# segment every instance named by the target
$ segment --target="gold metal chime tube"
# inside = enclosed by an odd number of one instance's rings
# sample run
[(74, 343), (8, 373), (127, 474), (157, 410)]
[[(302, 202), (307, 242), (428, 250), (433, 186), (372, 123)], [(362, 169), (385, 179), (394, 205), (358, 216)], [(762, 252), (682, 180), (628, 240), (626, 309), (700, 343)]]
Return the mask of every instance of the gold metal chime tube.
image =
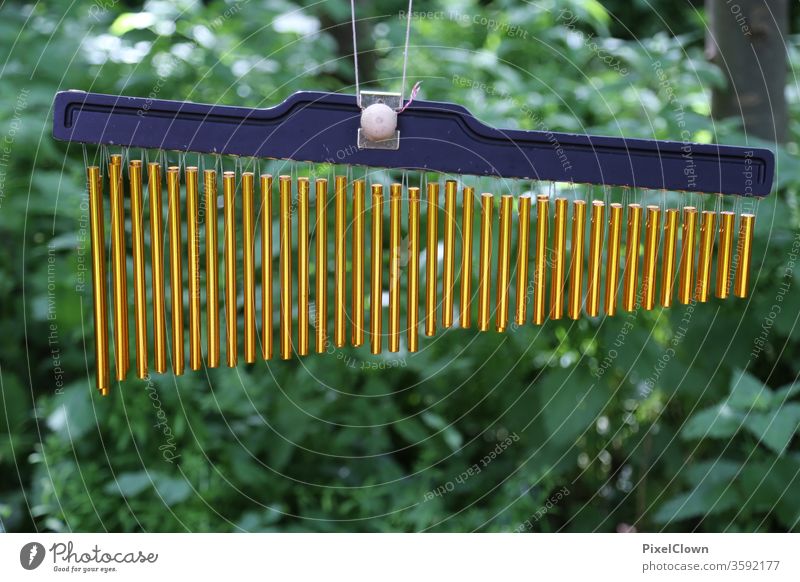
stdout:
[(260, 184), (262, 211), (261, 230), (262, 296), (262, 355), (265, 360), (273, 358), (273, 290), (272, 279), (273, 275), (272, 258), (272, 190), (273, 179), (271, 174), (262, 174), (260, 178)]
[(566, 247), (568, 202), (567, 198), (559, 197), (555, 201), (553, 256), (551, 279), (551, 301), (550, 318), (557, 321), (563, 317), (564, 307), (565, 270), (566, 258)]
[(492, 248), (492, 230), (493, 196), (489, 193), (482, 193), (481, 198), (481, 216), (480, 247), (478, 303), (478, 327), (480, 331), (487, 331), (489, 327), (490, 317), (491, 268)]
[(236, 267), (235, 188), (235, 172), (228, 171), (223, 173), (223, 211), (224, 239), (223, 243), (224, 259), (225, 287), (226, 348), (226, 359), (228, 367), (236, 367), (238, 360), (237, 294)]
[(536, 202), (537, 210), (536, 242), (534, 272), (533, 315), (533, 323), (539, 325), (545, 321), (546, 290), (546, 274), (548, 254), (548, 248), (549, 197), (545, 195), (539, 195)]
[(530, 195), (520, 195), (518, 205), (519, 218), (518, 225), (518, 248), (516, 268), (517, 272), (516, 300), (515, 323), (518, 325), (525, 325), (527, 318), (527, 302), (528, 272), (530, 237), (530, 220), (531, 202), (532, 200)]
[(327, 341), (327, 316), (328, 312), (327, 303), (327, 179), (317, 179), (315, 183), (316, 213), (316, 286), (315, 300), (316, 306), (315, 312), (316, 348), (316, 353), (325, 353)]
[(447, 328), (451, 327), (453, 322), (454, 293), (455, 257), (456, 225), (456, 204), (457, 182), (453, 180), (446, 180), (445, 185), (444, 237), (443, 277), (442, 282), (442, 327)]
[(433, 336), (436, 331), (436, 306), (437, 300), (436, 289), (438, 254), (438, 205), (439, 183), (430, 181), (427, 185), (427, 239), (426, 262), (426, 318), (425, 332), (426, 336)]
[(364, 180), (355, 180), (353, 188), (353, 211), (354, 215), (353, 222), (352, 249), (353, 247), (352, 261), (352, 345), (356, 347), (361, 346), (364, 342), (364, 251), (365, 229), (365, 208), (366, 186)]
[(638, 288), (639, 244), (641, 234), (641, 227), (642, 207), (638, 204), (628, 204), (628, 217), (626, 243), (623, 299), (623, 309), (627, 311), (632, 311), (636, 309)]
[(510, 262), (513, 202), (513, 195), (502, 195), (500, 206), (500, 228), (498, 240), (498, 258), (495, 320), (497, 332), (505, 331), (508, 321), (508, 298), (510, 275)]
[(660, 207), (653, 205), (649, 205), (646, 209), (646, 225), (644, 258), (643, 263), (642, 286), (643, 293), (642, 300), (642, 307), (647, 310), (652, 310), (655, 304), (656, 278), (657, 257), (658, 253), (660, 229)]
[(292, 274), (291, 198), (292, 190), (291, 177), (283, 174), (279, 177), (280, 229), (280, 246), (279, 250), (280, 272), (280, 358), (286, 360), (290, 359), (292, 354), (292, 311), (293, 293)]
[(189, 166), (185, 168), (186, 190), (187, 232), (188, 245), (189, 329), (190, 340), (189, 363), (191, 370), (199, 370), (202, 364), (201, 331), (200, 272), (200, 251), (198, 225), (198, 168), (194, 166)]
[(254, 174), (250, 172), (243, 172), (241, 177), (242, 199), (243, 254), (244, 319), (244, 355), (246, 363), (254, 363), (256, 359), (256, 316), (255, 293), (255, 231), (253, 201), (254, 193)]
[(122, 179), (121, 155), (112, 155), (108, 166), (109, 176), (112, 238), (111, 243), (111, 257), (115, 358), (116, 380), (123, 381), (127, 375), (129, 364), (127, 284), (127, 268), (125, 238), (125, 224)]
[(419, 303), (419, 263), (420, 241), (419, 223), (420, 205), (419, 199), (420, 192), (418, 187), (408, 187), (409, 206), (408, 225), (409, 236), (409, 245), (407, 299), (407, 322), (408, 328), (407, 332), (408, 348), (410, 352), (418, 351)]
[(167, 172), (168, 206), (168, 218), (170, 269), (171, 308), (172, 318), (172, 361), (173, 371), (176, 376), (184, 373), (184, 346), (182, 269), (180, 203), (180, 175), (178, 166), (169, 166)]
[(382, 255), (383, 213), (383, 201), (382, 184), (372, 184), (372, 225), (371, 248), (371, 285), (370, 306), (371, 310), (370, 317), (370, 338), (371, 352), (378, 355), (381, 351), (382, 319)]
[(570, 285), (567, 311), (567, 315), (572, 319), (579, 319), (581, 310), (583, 271), (584, 262), (583, 258), (585, 221), (586, 219), (586, 202), (582, 200), (574, 200), (573, 205), (572, 238), (572, 250), (570, 272)]
[(400, 340), (400, 294), (401, 288), (400, 284), (401, 234), (401, 213), (402, 185), (395, 183), (390, 186), (390, 253), (389, 290), (390, 295), (389, 308), (389, 352), (399, 352)]
[(675, 280), (676, 251), (677, 245), (678, 221), (679, 213), (679, 209), (667, 209), (664, 230), (664, 247), (662, 259), (661, 290), (661, 305), (664, 307), (671, 307), (672, 303)]
[(696, 208), (687, 206), (683, 210), (682, 243), (680, 264), (678, 300), (683, 304), (687, 304), (692, 301), (694, 286), (694, 261), (696, 233), (696, 226), (697, 212)]
[(733, 243), (735, 224), (735, 213), (723, 210), (720, 214), (719, 243), (716, 279), (716, 297), (723, 299), (729, 297), (730, 287), (729, 281), (733, 250)]
[(610, 206), (610, 211), (607, 260), (606, 265), (605, 310), (607, 315), (612, 316), (616, 314), (617, 308), (617, 299), (619, 280), (620, 250), (623, 212), (623, 208), (621, 204), (613, 202)]
[(134, 292), (134, 306), (137, 374), (139, 378), (147, 378), (148, 368), (147, 333), (145, 255), (144, 244), (143, 207), (142, 184), (142, 160), (132, 160), (129, 165), (129, 180), (131, 207), (132, 248), (133, 260)]
[(740, 221), (737, 245), (737, 266), (736, 275), (734, 283), (734, 293), (736, 297), (742, 298), (746, 298), (748, 294), (750, 277), (750, 268), (752, 249), (752, 244), (754, 229), (755, 215), (747, 213), (740, 216)]
[(700, 302), (707, 302), (711, 283), (711, 274), (713, 250), (715, 233), (715, 227), (716, 213), (712, 211), (703, 211), (701, 224), (699, 248), (699, 254), (696, 285), (695, 288), (695, 299)]
[(92, 273), (92, 283), (95, 347), (95, 356), (97, 381), (97, 388), (102, 396), (108, 395), (110, 387), (109, 368), (106, 272), (102, 180), (99, 167), (90, 165), (87, 169), (87, 185), (89, 200)]
[(474, 188), (465, 186), (462, 190), (462, 242), (460, 306), (460, 327), (467, 328), (471, 326), (472, 261), (474, 208)]
[(163, 210), (161, 174), (161, 165), (157, 162), (150, 162), (148, 166), (148, 190), (150, 202), (151, 265), (152, 278), (154, 357), (154, 367), (157, 373), (165, 373), (167, 365), (165, 294)]
[(301, 176), (297, 181), (298, 203), (298, 318), (298, 345), (297, 349), (298, 355), (304, 356), (308, 354), (309, 344), (309, 274), (308, 270), (309, 262), (309, 192), (310, 186), (309, 179)]
[(346, 294), (346, 281), (345, 277), (346, 271), (346, 212), (347, 178), (343, 176), (336, 176), (334, 181), (335, 213), (334, 235), (335, 239), (334, 294), (334, 347), (341, 347), (345, 345), (346, 322), (346, 312), (345, 308)]
[(586, 306), (586, 311), (589, 316), (595, 317), (599, 314), (601, 281), (601, 268), (603, 245), (603, 240), (605, 221), (604, 215), (605, 207), (604, 202), (598, 200), (593, 202), (590, 232), (588, 278)]
[(217, 203), (217, 175), (215, 170), (209, 169), (204, 171), (204, 191), (206, 204), (206, 305), (207, 343), (207, 367), (214, 368), (219, 367), (220, 357), (219, 291), (218, 234)]

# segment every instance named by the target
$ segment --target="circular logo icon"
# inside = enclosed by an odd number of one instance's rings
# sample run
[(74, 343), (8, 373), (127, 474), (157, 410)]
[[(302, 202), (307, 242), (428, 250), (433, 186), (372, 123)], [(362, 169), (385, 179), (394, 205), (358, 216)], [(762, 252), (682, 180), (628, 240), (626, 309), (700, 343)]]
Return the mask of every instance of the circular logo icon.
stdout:
[(45, 549), (43, 545), (37, 542), (30, 542), (23, 546), (20, 552), (20, 562), (23, 568), (27, 570), (33, 570), (41, 565), (45, 557)]

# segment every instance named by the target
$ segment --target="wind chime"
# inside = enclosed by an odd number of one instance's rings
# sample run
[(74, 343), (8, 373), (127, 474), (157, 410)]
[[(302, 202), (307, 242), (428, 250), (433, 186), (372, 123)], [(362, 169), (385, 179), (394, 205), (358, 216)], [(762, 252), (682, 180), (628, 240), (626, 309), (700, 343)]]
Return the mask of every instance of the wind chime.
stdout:
[[(99, 146), (100, 163), (87, 165), (97, 386), (103, 396), (110, 391), (105, 203), (106, 187), (110, 209), (110, 279), (116, 380), (123, 381), (129, 373), (129, 315), (133, 311), (136, 375), (147, 377), (151, 340), (155, 372), (166, 372), (169, 347), (174, 375), (185, 373), (184, 301), (188, 290), (188, 357), (191, 370), (220, 366), (220, 298), (222, 294), (227, 366), (237, 366), (241, 331), (245, 363), (274, 358), (274, 327), (278, 330), (277, 352), (282, 360), (312, 352), (324, 353), (332, 346), (369, 344), (372, 353), (419, 350), (419, 333), (429, 336), (454, 325), (504, 332), (510, 323), (539, 325), (550, 319), (590, 317), (697, 301), (748, 295), (755, 213), (723, 209), (729, 196), (757, 199), (771, 193), (774, 155), (765, 149), (491, 128), (457, 104), (405, 99), (401, 94), (360, 91), (353, 95), (301, 91), (269, 110), (68, 91), (55, 95), (54, 138)], [(271, 160), (292, 161), (292, 171), (276, 177), (259, 169)], [(666, 191), (697, 203), (665, 207)], [(385, 233), (384, 187), (388, 186), (388, 242)], [(529, 185), (527, 192), (516, 194), (508, 183)], [(710, 209), (697, 193), (712, 193)], [(608, 192), (617, 192), (621, 202), (608, 202)], [(660, 204), (644, 204), (652, 191)], [(600, 185), (604, 199), (590, 199)], [(332, 283), (332, 315), (327, 307)], [(222, 206), (222, 237), (217, 211)]]

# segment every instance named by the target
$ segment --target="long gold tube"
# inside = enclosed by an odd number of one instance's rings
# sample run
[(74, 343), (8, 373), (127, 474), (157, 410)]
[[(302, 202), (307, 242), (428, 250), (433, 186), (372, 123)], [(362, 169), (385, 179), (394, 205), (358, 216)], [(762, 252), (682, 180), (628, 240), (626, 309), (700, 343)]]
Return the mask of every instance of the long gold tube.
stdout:
[(223, 223), (224, 239), (223, 243), (225, 284), (226, 352), (226, 359), (228, 367), (235, 367), (238, 361), (237, 293), (236, 267), (235, 186), (235, 172), (225, 171), (223, 175)]
[(491, 302), (490, 294), (491, 288), (492, 231), (493, 195), (489, 193), (482, 193), (481, 198), (481, 218), (480, 247), (478, 303), (478, 327), (480, 331), (487, 331), (489, 327)]
[(628, 204), (628, 218), (626, 240), (626, 247), (624, 281), (623, 300), (623, 309), (627, 311), (632, 311), (636, 309), (637, 301), (638, 285), (639, 249), (641, 234), (641, 229), (642, 207), (638, 204)]
[(206, 314), (207, 336), (207, 368), (215, 368), (219, 366), (220, 358), (219, 291), (218, 245), (217, 192), (217, 175), (215, 170), (207, 168), (204, 172), (204, 192), (206, 203), (206, 221), (205, 225), (206, 241), (205, 247), (206, 257)]
[(189, 320), (190, 349), (189, 354), (189, 365), (192, 370), (198, 370), (202, 365), (201, 330), (200, 263), (200, 245), (198, 227), (198, 167), (189, 166), (185, 168), (186, 191), (187, 226), (188, 252)]
[(501, 195), (499, 223), (500, 227), (498, 245), (498, 257), (496, 303), (495, 319), (497, 332), (504, 332), (508, 323), (508, 301), (510, 274), (511, 230), (513, 219), (512, 215), (513, 209), (513, 195)]
[(316, 333), (315, 344), (317, 353), (324, 353), (326, 349), (328, 331), (327, 274), (327, 179), (317, 179), (315, 183), (316, 213), (316, 260), (315, 329)]
[(148, 370), (147, 335), (147, 318), (146, 309), (147, 305), (143, 216), (142, 173), (142, 160), (132, 160), (129, 165), (129, 181), (131, 208), (132, 250), (133, 258), (134, 298), (136, 357), (137, 374), (139, 378), (146, 378)]
[(112, 235), (111, 250), (113, 312), (116, 380), (121, 381), (125, 379), (129, 365), (128, 323), (127, 282), (127, 269), (125, 239), (125, 225), (121, 163), (121, 156), (113, 155), (108, 165), (111, 215), (111, 229)]
[(150, 205), (151, 261), (153, 320), (154, 360), (154, 370), (160, 374), (167, 370), (167, 355), (165, 297), (164, 246), (162, 187), (161, 176), (161, 165), (157, 162), (150, 162), (148, 166), (148, 189)]
[(580, 317), (582, 298), (583, 271), (584, 261), (583, 257), (585, 241), (584, 236), (586, 213), (586, 202), (582, 200), (574, 200), (573, 205), (572, 238), (572, 249), (570, 273), (570, 285), (567, 310), (567, 315), (574, 320)]
[(285, 360), (290, 359), (292, 354), (292, 305), (293, 297), (292, 270), (291, 199), (292, 189), (291, 176), (283, 175), (279, 177), (280, 219), (280, 246), (279, 251), (280, 259), (280, 357)]
[(544, 323), (546, 311), (546, 276), (548, 253), (549, 198), (547, 195), (539, 195), (536, 202), (537, 211), (536, 243), (534, 268), (533, 309), (533, 323), (539, 325)]
[(104, 224), (102, 183), (99, 166), (89, 166), (87, 170), (87, 184), (89, 200), (92, 273), (92, 284), (95, 350), (96, 380), (98, 390), (102, 396), (108, 395), (110, 387), (108, 341), (107, 297), (106, 292), (106, 274)]
[(661, 287), (661, 304), (664, 308), (672, 306), (675, 281), (676, 254), (678, 227), (679, 209), (668, 209), (666, 213), (664, 231), (664, 246), (662, 260)]
[(336, 176), (334, 183), (335, 223), (334, 228), (335, 246), (334, 257), (335, 261), (334, 272), (334, 347), (341, 347), (345, 345), (346, 313), (345, 305), (346, 297), (346, 228), (347, 178), (343, 176)]
[(371, 286), (370, 305), (371, 311), (370, 324), (371, 353), (376, 354), (381, 352), (382, 328), (382, 265), (383, 203), (382, 184), (372, 184), (372, 226), (371, 249)]
[(653, 205), (649, 205), (646, 209), (646, 225), (642, 280), (642, 307), (646, 310), (652, 310), (655, 304), (656, 278), (656, 272), (658, 253), (660, 230), (660, 207)]
[(719, 242), (716, 279), (716, 297), (723, 299), (728, 298), (730, 291), (730, 272), (733, 250), (733, 244), (735, 224), (735, 213), (728, 211), (724, 211), (720, 213)]
[(256, 347), (257, 337), (256, 331), (255, 272), (255, 230), (253, 202), (254, 194), (254, 174), (250, 172), (243, 172), (241, 176), (242, 202), (243, 254), (243, 275), (244, 319), (243, 333), (244, 337), (244, 357), (246, 363), (255, 363), (257, 351)]
[(416, 352), (418, 348), (419, 304), (419, 260), (420, 240), (419, 223), (420, 205), (419, 198), (420, 192), (418, 187), (408, 187), (408, 194), (409, 200), (408, 229), (409, 245), (407, 297), (407, 332), (408, 348), (410, 352)]
[(465, 186), (462, 190), (462, 221), (461, 246), (462, 250), (461, 265), (460, 316), (459, 324), (463, 328), (468, 328), (471, 324), (472, 262), (473, 244), (474, 198), (474, 188)]
[(586, 309), (588, 315), (594, 317), (599, 314), (601, 286), (601, 268), (605, 219), (604, 215), (605, 205), (603, 201), (596, 200), (592, 204), (592, 212), (590, 232), (589, 258)]
[(737, 245), (737, 261), (736, 274), (734, 284), (734, 293), (736, 297), (743, 298), (747, 297), (749, 289), (750, 273), (750, 269), (755, 218), (754, 214), (745, 213), (740, 216), (740, 221)]
[(687, 304), (691, 302), (693, 295), (695, 281), (694, 276), (695, 249), (697, 212), (696, 208), (687, 206), (683, 210), (682, 240), (681, 247), (680, 272), (680, 277), (678, 297), (681, 304)]
[(309, 347), (309, 274), (308, 270), (309, 250), (309, 206), (308, 202), (310, 185), (308, 178), (301, 177), (297, 179), (298, 203), (298, 344), (297, 351), (299, 356), (307, 355)]
[(426, 319), (425, 332), (426, 336), (433, 336), (436, 332), (437, 274), (438, 252), (438, 208), (439, 186), (438, 182), (429, 182), (427, 186), (427, 238), (426, 261)]
[(352, 345), (356, 347), (361, 346), (364, 342), (364, 293), (365, 215), (365, 208), (366, 186), (364, 180), (355, 180), (353, 187), (353, 209), (352, 264)]
[(532, 199), (530, 195), (520, 195), (518, 203), (518, 210), (519, 214), (518, 227), (518, 247), (516, 267), (517, 272), (516, 291), (516, 300), (515, 323), (518, 325), (524, 325), (527, 318), (528, 268), (529, 262), (530, 230), (530, 215)]
[(390, 270), (389, 291), (390, 295), (389, 308), (389, 352), (399, 352), (400, 338), (400, 297), (401, 287), (400, 283), (401, 235), (401, 213), (402, 185), (394, 183), (390, 187)]
[(261, 174), (260, 183), (262, 210), (261, 219), (261, 232), (262, 296), (262, 355), (265, 360), (273, 358), (273, 302), (272, 227), (272, 193), (273, 177), (269, 174)]
[(170, 166), (167, 171), (168, 207), (169, 250), (170, 260), (170, 278), (172, 329), (172, 366), (174, 375), (181, 375), (184, 371), (184, 339), (183, 316), (183, 295), (181, 237), (180, 188), (180, 175), (178, 166)]
[(551, 301), (550, 318), (554, 320), (562, 319), (564, 310), (566, 250), (568, 203), (567, 198), (556, 198), (555, 203), (553, 255), (551, 278)]
[(456, 227), (456, 206), (457, 182), (453, 180), (446, 180), (445, 185), (444, 239), (443, 273), (442, 286), (442, 327), (447, 328), (452, 327), (453, 319), (454, 293), (455, 257)]
[(607, 255), (606, 270), (605, 303), (605, 311), (607, 315), (611, 316), (615, 315), (617, 308), (617, 299), (619, 280), (620, 250), (623, 212), (623, 208), (621, 204), (613, 202), (610, 206), (609, 233), (608, 238), (609, 242)]
[(707, 302), (711, 283), (711, 272), (715, 231), (716, 213), (713, 211), (703, 211), (700, 231), (699, 252), (697, 275), (695, 290), (695, 299), (700, 302)]

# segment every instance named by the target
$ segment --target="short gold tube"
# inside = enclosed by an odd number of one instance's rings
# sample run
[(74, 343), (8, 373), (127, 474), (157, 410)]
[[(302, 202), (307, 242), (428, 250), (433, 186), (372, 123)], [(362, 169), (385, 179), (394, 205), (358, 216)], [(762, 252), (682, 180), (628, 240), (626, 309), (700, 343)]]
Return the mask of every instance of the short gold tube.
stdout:
[(737, 245), (737, 261), (736, 274), (734, 284), (734, 293), (736, 297), (742, 298), (746, 298), (749, 292), (750, 270), (754, 229), (755, 215), (747, 213), (740, 216), (740, 221)]
[(649, 205), (646, 209), (646, 220), (645, 243), (643, 263), (642, 284), (642, 307), (646, 310), (652, 310), (655, 304), (656, 280), (656, 273), (659, 243), (660, 227), (660, 207), (653, 205)]
[(142, 160), (132, 160), (129, 165), (129, 187), (131, 207), (132, 252), (133, 256), (134, 296), (134, 306), (137, 374), (139, 378), (146, 378), (148, 370), (147, 335), (147, 317), (146, 310), (147, 306), (144, 238), (143, 212), (142, 177)]
[(696, 208), (687, 206), (683, 210), (683, 217), (681, 251), (678, 299), (683, 304), (687, 304), (692, 301), (694, 289), (694, 272), (695, 252), (696, 230), (697, 212)]
[(205, 224), (206, 242), (205, 246), (206, 258), (206, 314), (207, 336), (207, 359), (206, 364), (208, 368), (215, 368), (219, 366), (220, 358), (219, 290), (219, 276), (217, 198), (217, 175), (215, 170), (207, 168), (204, 172), (204, 192), (206, 203), (206, 220)]
[(564, 312), (565, 288), (566, 243), (567, 231), (568, 199), (560, 197), (555, 200), (554, 230), (553, 245), (553, 254), (551, 278), (551, 301), (550, 318), (554, 320), (562, 319)]
[(716, 277), (716, 297), (723, 299), (728, 298), (730, 291), (730, 270), (732, 261), (734, 232), (735, 226), (735, 213), (728, 211), (722, 211), (720, 215), (719, 242)]
[(172, 326), (172, 366), (174, 375), (182, 375), (184, 370), (183, 292), (182, 269), (182, 257), (180, 197), (180, 175), (178, 166), (170, 166), (167, 171), (168, 207), (169, 250), (170, 260), (170, 279)]
[(108, 395), (110, 388), (108, 343), (108, 331), (105, 246), (102, 180), (99, 167), (90, 165), (87, 169), (87, 185), (89, 198), (92, 282), (96, 377), (96, 386), (102, 396)]
[(346, 311), (345, 307), (346, 295), (346, 231), (347, 227), (346, 214), (347, 178), (343, 176), (336, 176), (334, 182), (334, 202), (335, 206), (334, 243), (335, 247), (334, 252), (335, 263), (334, 268), (334, 347), (342, 347), (345, 343), (346, 321)]
[(309, 348), (309, 274), (308, 270), (309, 260), (309, 192), (310, 186), (309, 179), (301, 176), (297, 181), (298, 203), (298, 327), (298, 336), (297, 353), (301, 356), (307, 355)]
[(586, 214), (586, 202), (582, 200), (574, 200), (573, 205), (572, 236), (571, 242), (572, 244), (572, 250), (570, 272), (570, 285), (567, 309), (567, 315), (572, 319), (579, 319), (581, 311), (583, 277), (584, 257), (583, 259), (585, 241), (584, 237)]
[(365, 207), (366, 185), (364, 180), (355, 180), (353, 187), (353, 208), (352, 263), (352, 345), (356, 347), (361, 346), (364, 342), (364, 287), (365, 267), (364, 263), (365, 247)]
[(493, 196), (489, 193), (482, 193), (481, 198), (481, 215), (480, 248), (478, 295), (478, 327), (480, 331), (487, 331), (489, 327), (491, 303), (491, 271), (492, 249), (492, 230)]
[(664, 230), (664, 246), (662, 258), (661, 287), (661, 293), (660, 298), (662, 307), (671, 307), (673, 300), (673, 296), (675, 281), (676, 257), (678, 227), (679, 209), (668, 209), (666, 212)]
[(457, 182), (453, 180), (446, 180), (445, 185), (445, 194), (443, 262), (442, 297), (442, 327), (447, 328), (452, 327), (453, 319), (454, 297), (455, 257), (456, 227), (456, 206)]
[(272, 258), (273, 254), (272, 247), (272, 195), (273, 177), (269, 174), (261, 174), (260, 179), (261, 205), (261, 253), (262, 275), (262, 355), (265, 360), (273, 358), (273, 269)]
[(605, 205), (603, 201), (595, 200), (592, 204), (592, 213), (590, 231), (589, 258), (586, 305), (586, 311), (589, 316), (595, 317), (599, 314), (601, 286), (601, 269), (603, 246), (603, 239), (605, 223), (604, 210), (605, 212)]
[(619, 280), (620, 251), (623, 211), (622, 205), (618, 203), (612, 203), (610, 206), (610, 211), (607, 259), (606, 266), (605, 304), (604, 308), (607, 315), (612, 316), (616, 314), (617, 308), (617, 299)]
[(198, 229), (198, 168), (194, 166), (189, 166), (185, 168), (188, 254), (189, 319), (189, 332), (190, 338), (189, 349), (189, 365), (192, 370), (198, 370), (202, 365), (201, 330), (200, 264), (200, 239)]
[(418, 187), (408, 187), (409, 204), (408, 217), (408, 232), (409, 244), (407, 298), (407, 334), (408, 348), (410, 352), (416, 352), (418, 348), (419, 304), (419, 263), (420, 241), (419, 223), (420, 205), (420, 192)]
[(427, 236), (426, 259), (426, 297), (425, 332), (426, 336), (433, 336), (436, 331), (437, 277), (438, 259), (438, 208), (439, 186), (438, 182), (428, 182), (427, 187)]
[(242, 172), (241, 176), (242, 206), (243, 252), (243, 286), (244, 308), (244, 324), (243, 328), (244, 342), (244, 357), (246, 363), (255, 363), (257, 355), (256, 344), (257, 340), (256, 327), (255, 276), (255, 221), (253, 204), (254, 192), (254, 174), (250, 172)]
[(625, 264), (623, 298), (623, 309), (627, 311), (632, 311), (636, 309), (637, 302), (638, 288), (639, 246), (640, 246), (641, 230), (642, 207), (638, 204), (628, 204), (628, 216), (626, 242)]
[(508, 302), (510, 275), (510, 264), (513, 200), (513, 195), (501, 195), (500, 207), (498, 249), (498, 260), (495, 320), (497, 332), (504, 332), (508, 323)]
[(372, 223), (371, 246), (371, 283), (370, 306), (371, 311), (370, 318), (370, 345), (372, 354), (379, 354), (381, 350), (382, 330), (382, 247), (383, 225), (383, 201), (382, 184), (372, 184)]
[(119, 382), (125, 379), (129, 366), (127, 282), (127, 268), (125, 238), (125, 225), (121, 162), (121, 155), (112, 155), (108, 166), (111, 215), (111, 258), (115, 359), (116, 378)]
[(527, 319), (528, 270), (529, 262), (530, 232), (530, 216), (532, 199), (530, 195), (520, 195), (518, 202), (518, 211), (519, 215), (518, 226), (518, 243), (516, 269), (517, 273), (516, 280), (516, 299), (515, 322), (518, 326), (524, 325)]
[(281, 359), (288, 360), (292, 355), (292, 303), (293, 299), (292, 268), (292, 246), (291, 223), (292, 187), (291, 176), (283, 175), (279, 177), (280, 229), (280, 246), (279, 250), (280, 272), (280, 355)]
[(471, 327), (472, 272), (473, 234), (474, 210), (474, 188), (465, 186), (462, 190), (462, 221), (461, 244), (462, 253), (461, 262), (460, 317), (459, 325), (463, 328)]
[(548, 253), (549, 197), (545, 195), (539, 195), (536, 202), (537, 211), (536, 243), (534, 268), (533, 307), (533, 323), (539, 325), (545, 322), (546, 310), (546, 277)]
[(235, 172), (225, 171), (223, 175), (223, 212), (224, 238), (223, 242), (225, 285), (226, 351), (226, 362), (229, 367), (235, 367), (238, 361), (237, 293), (236, 268), (236, 238), (235, 205)]
[(151, 263), (153, 319), (154, 359), (154, 370), (159, 373), (164, 373), (167, 368), (167, 351), (166, 328), (164, 254), (163, 208), (162, 194), (161, 165), (157, 162), (150, 162), (148, 166), (148, 189), (150, 205)]
[(399, 352), (400, 340), (400, 294), (401, 290), (400, 279), (401, 239), (401, 213), (402, 185), (395, 183), (390, 186), (390, 240), (389, 301), (389, 352)]
[(315, 320), (315, 344), (317, 353), (325, 353), (327, 346), (328, 325), (327, 280), (327, 187), (328, 183), (327, 179), (317, 179), (315, 183), (316, 213), (316, 239), (316, 265)]
[(715, 234), (716, 213), (713, 211), (703, 211), (701, 224), (699, 246), (699, 253), (697, 275), (695, 290), (695, 299), (700, 302), (707, 302), (711, 283), (711, 277), (713, 250)]

